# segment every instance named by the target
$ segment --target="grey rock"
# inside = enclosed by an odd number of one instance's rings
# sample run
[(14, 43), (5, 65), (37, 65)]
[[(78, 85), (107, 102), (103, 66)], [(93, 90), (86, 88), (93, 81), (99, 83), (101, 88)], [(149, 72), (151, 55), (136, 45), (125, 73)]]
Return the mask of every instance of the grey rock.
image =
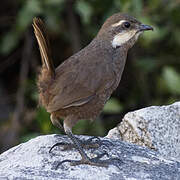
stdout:
[(175, 158), (180, 161), (180, 102), (173, 103), (175, 104), (164, 106), (154, 106), (145, 108), (132, 112), (127, 113), (120, 124), (115, 128), (108, 133), (107, 137), (115, 139), (120, 139), (129, 142), (148, 147), (156, 150), (164, 156), (167, 157), (171, 156)]
[[(80, 156), (76, 150), (62, 151), (60, 147), (56, 147), (50, 154), (49, 150), (51, 146), (58, 142), (69, 142), (69, 140), (66, 136), (54, 135), (48, 135), (44, 136), (40, 136), (29, 141), (12, 148), (0, 155), (0, 180), (8, 179), (9, 180), (24, 180), (28, 179), (39, 180), (77, 179), (96, 180), (96, 179), (105, 180), (175, 180), (180, 180), (180, 162), (170, 159), (162, 157), (160, 154), (145, 147), (139, 146), (118, 140), (116, 140), (105, 138), (100, 138), (106, 141), (107, 146), (103, 146), (94, 151), (90, 150), (86, 151), (90, 157), (94, 157), (94, 154), (101, 153), (105, 151), (109, 153), (110, 157), (114, 158), (118, 157), (121, 161), (114, 161), (114, 164), (110, 165), (108, 168), (91, 166), (87, 165), (71, 166), (68, 162), (63, 164), (56, 170), (55, 169), (56, 164), (61, 161), (67, 159), (80, 159)], [(78, 136), (82, 139), (87, 139), (87, 136)], [(105, 159), (108, 157), (102, 157)]]

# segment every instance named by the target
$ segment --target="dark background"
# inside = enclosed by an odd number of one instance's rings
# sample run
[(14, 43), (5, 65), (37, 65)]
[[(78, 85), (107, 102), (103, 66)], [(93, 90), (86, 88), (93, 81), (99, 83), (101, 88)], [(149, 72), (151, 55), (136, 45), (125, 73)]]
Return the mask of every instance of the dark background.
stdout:
[(132, 0), (68, 0), (2, 0), (0, 8), (0, 152), (1, 152), (19, 143), (41, 134), (60, 133), (58, 129), (53, 127), (49, 119), (49, 115), (43, 108), (38, 106), (38, 96), (36, 84), (36, 80), (39, 69), (41, 65), (38, 47), (31, 26), (33, 17), (39, 16), (45, 21), (50, 39), (52, 49), (53, 59), (56, 66), (60, 64), (64, 60), (85, 46), (92, 40), (107, 17), (117, 12), (126, 12), (132, 15), (145, 24), (148, 24), (154, 27), (154, 32), (146, 32), (129, 52), (126, 65), (120, 85), (113, 94), (100, 117), (92, 123), (88, 121), (80, 121), (74, 128), (74, 133), (78, 134), (99, 135), (104, 135), (120, 121), (127, 112), (153, 105), (164, 105), (172, 103), (179, 100), (180, 96), (180, 0)]

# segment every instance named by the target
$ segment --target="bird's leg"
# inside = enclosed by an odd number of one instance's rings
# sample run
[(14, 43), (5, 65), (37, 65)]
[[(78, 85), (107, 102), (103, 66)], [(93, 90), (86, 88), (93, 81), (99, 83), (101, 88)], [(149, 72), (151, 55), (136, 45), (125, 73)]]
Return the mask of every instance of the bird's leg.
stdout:
[[(86, 140), (79, 140), (79, 144), (81, 144), (81, 145), (84, 149), (97, 148), (98, 148), (103, 145), (107, 147), (109, 146), (106, 144), (110, 144), (110, 142), (106, 140), (100, 140), (100, 138), (96, 137), (92, 137)], [(73, 143), (60, 142), (62, 143), (57, 143), (52, 146), (49, 151), (50, 153), (54, 147), (59, 146), (63, 146), (63, 151), (66, 150), (70, 150), (76, 147), (74, 145)], [(62, 125), (60, 123), (58, 119), (59, 118), (56, 118), (52, 113), (50, 117), (53, 124), (54, 125), (60, 129), (64, 131), (64, 129)], [(95, 142), (93, 141), (94, 139), (95, 141)]]
[[(51, 114), (50, 118), (53, 125), (60, 129), (64, 132), (64, 128), (63, 127), (59, 121), (59, 119), (53, 114)], [(54, 144), (51, 148), (50, 147), (49, 154), (53, 148), (60, 145), (64, 145), (67, 143), (62, 144), (64, 143), (58, 143)]]
[(108, 167), (109, 164), (113, 164), (113, 161), (117, 161), (118, 160), (119, 162), (119, 159), (115, 158), (113, 158), (105, 160), (101, 160), (99, 159), (105, 155), (109, 155), (107, 153), (103, 153), (98, 155), (94, 158), (89, 158), (85, 152), (84, 151), (79, 141), (72, 133), (70, 128), (66, 126), (66, 123), (64, 127), (66, 133), (70, 139), (71, 139), (73, 143), (75, 148), (77, 149), (81, 156), (81, 160), (67, 160), (61, 161), (61, 162), (57, 164), (56, 169), (63, 163), (68, 162), (70, 162), (71, 165), (76, 166), (74, 165), (86, 164), (94, 166), (107, 167)]
[(60, 129), (64, 132), (64, 129), (59, 120), (54, 114), (51, 114), (50, 118), (53, 125)]

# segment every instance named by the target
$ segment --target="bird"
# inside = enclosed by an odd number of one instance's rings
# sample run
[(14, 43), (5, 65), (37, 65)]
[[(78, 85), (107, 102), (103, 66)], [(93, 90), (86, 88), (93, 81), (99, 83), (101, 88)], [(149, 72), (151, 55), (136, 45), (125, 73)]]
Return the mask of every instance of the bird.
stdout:
[[(97, 118), (103, 109), (104, 105), (108, 100), (113, 92), (119, 85), (126, 61), (128, 51), (135, 43), (144, 31), (153, 30), (153, 27), (142, 23), (135, 18), (127, 14), (119, 12), (111, 16), (106, 20), (93, 40), (85, 47), (67, 59), (57, 67), (55, 68), (53, 63), (48, 35), (45, 25), (41, 19), (36, 17), (33, 20), (34, 33), (38, 43), (42, 62), (42, 67), (39, 75), (37, 84), (39, 91), (39, 99), (42, 106), (50, 113), (50, 117), (52, 124), (61, 129), (63, 129), (72, 142), (73, 147), (81, 154), (81, 160), (65, 160), (59, 163), (59, 165), (65, 162), (70, 162), (71, 165), (88, 164), (88, 165), (106, 167), (109, 165), (110, 160), (101, 160), (102, 155), (98, 156), (95, 158), (90, 158), (86, 153), (82, 141), (72, 133), (72, 128), (79, 120), (86, 119), (93, 120)], [(56, 143), (51, 149), (58, 145), (64, 145), (67, 143)], [(63, 126), (60, 122), (60, 119), (63, 119)]]

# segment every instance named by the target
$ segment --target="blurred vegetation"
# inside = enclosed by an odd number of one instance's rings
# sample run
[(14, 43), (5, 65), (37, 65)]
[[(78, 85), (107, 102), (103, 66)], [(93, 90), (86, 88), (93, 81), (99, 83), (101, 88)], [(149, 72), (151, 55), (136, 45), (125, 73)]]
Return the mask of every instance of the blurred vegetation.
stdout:
[(180, 0), (153, 0), (149, 1), (143, 0), (102, 0), (93, 0), (89, 1), (81, 0), (22, 0), (15, 1), (7, 0), (2, 0), (0, 10), (0, 59), (0, 99), (0, 152), (16, 144), (27, 140), (40, 134), (59, 133), (59, 130), (52, 125), (49, 119), (49, 115), (43, 108), (38, 106), (38, 94), (36, 84), (36, 78), (41, 65), (38, 47), (31, 26), (33, 17), (41, 17), (46, 23), (50, 39), (55, 64), (58, 65), (64, 60), (80, 49), (85, 46), (92, 40), (107, 17), (117, 12), (125, 12), (131, 14), (144, 23), (154, 26), (154, 32), (148, 32), (143, 35), (129, 53), (126, 65), (120, 85), (106, 105), (103, 112), (99, 118), (92, 123), (88, 121), (80, 121), (74, 128), (75, 134), (104, 135), (120, 121), (126, 112), (152, 105), (160, 105), (169, 104), (179, 100), (180, 96)]

